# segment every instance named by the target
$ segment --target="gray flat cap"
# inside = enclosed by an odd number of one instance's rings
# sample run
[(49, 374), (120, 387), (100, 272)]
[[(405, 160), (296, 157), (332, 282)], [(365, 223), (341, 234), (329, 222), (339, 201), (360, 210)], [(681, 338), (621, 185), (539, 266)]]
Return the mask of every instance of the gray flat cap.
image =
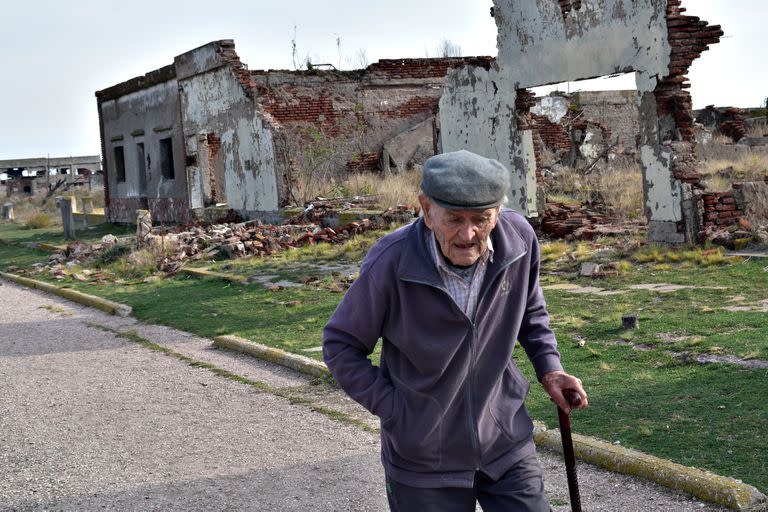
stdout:
[(424, 194), (430, 197), (439, 205), (445, 208), (457, 210), (466, 209), (487, 209), (499, 206), (503, 200), (509, 186), (509, 172), (498, 160), (489, 159), (465, 150), (434, 155), (426, 161), (423, 170), (421, 189)]

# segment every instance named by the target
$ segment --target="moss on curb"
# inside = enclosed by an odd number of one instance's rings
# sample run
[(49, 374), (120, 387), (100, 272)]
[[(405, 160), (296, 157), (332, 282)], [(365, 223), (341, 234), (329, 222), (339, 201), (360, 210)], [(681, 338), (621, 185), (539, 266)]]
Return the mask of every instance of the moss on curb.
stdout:
[(73, 289), (60, 287), (49, 283), (7, 273), (0, 272), (0, 276), (18, 284), (60, 296), (83, 305), (95, 308), (117, 316), (124, 317), (130, 316), (132, 312), (132, 308), (130, 306), (87, 294)]
[[(724, 477), (692, 467), (688, 467), (635, 450), (615, 445), (587, 436), (573, 434), (574, 451), (577, 458), (612, 471), (646, 479), (666, 487), (684, 492), (705, 501), (738, 510), (754, 510), (758, 506), (766, 503), (766, 496), (753, 487), (733, 478)], [(559, 430), (539, 430), (533, 433), (536, 444), (563, 453)]]
[(228, 349), (249, 354), (257, 358), (276, 364), (290, 368), (299, 372), (313, 376), (330, 380), (332, 378), (330, 372), (325, 364), (314, 360), (304, 356), (289, 353), (282, 350), (256, 343), (239, 337), (226, 335), (214, 338), (214, 346)]

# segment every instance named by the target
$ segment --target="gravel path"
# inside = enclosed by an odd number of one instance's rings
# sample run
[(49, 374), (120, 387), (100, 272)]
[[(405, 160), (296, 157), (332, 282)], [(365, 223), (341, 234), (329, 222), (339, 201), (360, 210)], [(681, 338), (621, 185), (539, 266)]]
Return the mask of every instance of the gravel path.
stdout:
[[(121, 510), (386, 511), (377, 435), (310, 409), (314, 403), (375, 426), (375, 420), (334, 388), (313, 384), (306, 377), (250, 358), (211, 348), (211, 341), (175, 330), (112, 316), (0, 280), (0, 510)], [(643, 481), (617, 475), (583, 464), (578, 468), (585, 511), (713, 511), (721, 509), (692, 500)], [(129, 331), (186, 356), (272, 387), (270, 392), (229, 379), (152, 350), (119, 335)], [(562, 460), (555, 453), (541, 452), (547, 489), (556, 511), (569, 511)], [(286, 396), (303, 400), (304, 405), (294, 405)]]

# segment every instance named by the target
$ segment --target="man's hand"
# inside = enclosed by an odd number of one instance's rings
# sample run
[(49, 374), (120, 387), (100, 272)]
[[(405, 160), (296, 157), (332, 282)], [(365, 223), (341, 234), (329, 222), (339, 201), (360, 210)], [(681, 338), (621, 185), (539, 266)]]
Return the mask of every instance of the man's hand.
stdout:
[(577, 392), (581, 398), (581, 402), (577, 405), (573, 407), (577, 409), (586, 408), (588, 405), (587, 395), (582, 386), (581, 380), (562, 371), (552, 371), (543, 375), (541, 383), (554, 402), (562, 409), (566, 412), (570, 412), (572, 408), (562, 393), (566, 390), (572, 390)]

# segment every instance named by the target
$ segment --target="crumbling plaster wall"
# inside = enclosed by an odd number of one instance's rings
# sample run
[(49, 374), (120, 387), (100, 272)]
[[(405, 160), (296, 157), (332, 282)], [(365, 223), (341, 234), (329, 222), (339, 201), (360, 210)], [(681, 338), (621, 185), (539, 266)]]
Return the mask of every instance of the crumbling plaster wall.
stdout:
[(206, 186), (210, 187), (210, 183), (205, 182), (213, 171), (204, 172), (204, 166), (212, 164), (210, 141), (215, 140), (221, 144), (215, 151), (223, 160), (224, 184), (217, 184), (218, 190), (224, 190), (225, 197), (218, 197), (217, 201), (226, 202), (229, 207), (248, 217), (277, 210), (280, 204), (280, 192), (277, 179), (278, 165), (276, 161), (272, 131), (258, 112), (253, 101), (247, 94), (231, 67), (231, 62), (223, 56), (221, 42), (214, 42), (179, 56), (175, 60), (178, 79), (188, 162), (187, 171), (190, 178), (189, 192), (191, 207), (195, 209), (205, 207)]
[[(102, 121), (105, 166), (108, 170), (105, 181), (109, 193), (106, 208), (110, 222), (134, 222), (136, 209), (150, 208), (154, 220), (165, 222), (185, 222), (188, 218), (187, 186), (184, 171), (184, 152), (181, 137), (181, 120), (178, 109), (178, 86), (171, 69), (162, 72), (167, 79), (144, 87), (133, 87), (139, 84), (124, 83), (125, 91), (108, 89), (100, 92), (99, 110)], [(165, 179), (160, 170), (160, 139), (171, 138), (174, 167), (174, 179)], [(117, 179), (114, 147), (123, 146), (125, 174), (125, 181), (121, 182)], [(146, 178), (146, 190), (142, 190), (142, 181), (137, 146), (143, 142), (144, 147)]]
[[(683, 225), (683, 178), (674, 174), (679, 149), (685, 154), (679, 161), (690, 167), (692, 147), (671, 145), (670, 138), (690, 143), (687, 131), (685, 110), (690, 108), (682, 91), (687, 67), (709, 43), (717, 41), (719, 27), (707, 27), (680, 16), (679, 0), (586, 0), (579, 2), (564, 0), (534, 0), (523, 2), (495, 0), (493, 11), (498, 29), (498, 56), (492, 69), (468, 67), (451, 71), (440, 108), (441, 144), (444, 151), (468, 148), (498, 159), (510, 168), (514, 192), (507, 204), (534, 218), (544, 205), (537, 204), (536, 161), (525, 157), (535, 152), (531, 138), (525, 135), (516, 103), (518, 91), (536, 86), (629, 72), (636, 74), (637, 102), (640, 112), (640, 158), (645, 171), (644, 188), (650, 239), (678, 243), (692, 236)], [(670, 43), (668, 19), (673, 19), (675, 27), (683, 26), (674, 37), (676, 46)], [(696, 182), (695, 177), (689, 174), (687, 183)]]

